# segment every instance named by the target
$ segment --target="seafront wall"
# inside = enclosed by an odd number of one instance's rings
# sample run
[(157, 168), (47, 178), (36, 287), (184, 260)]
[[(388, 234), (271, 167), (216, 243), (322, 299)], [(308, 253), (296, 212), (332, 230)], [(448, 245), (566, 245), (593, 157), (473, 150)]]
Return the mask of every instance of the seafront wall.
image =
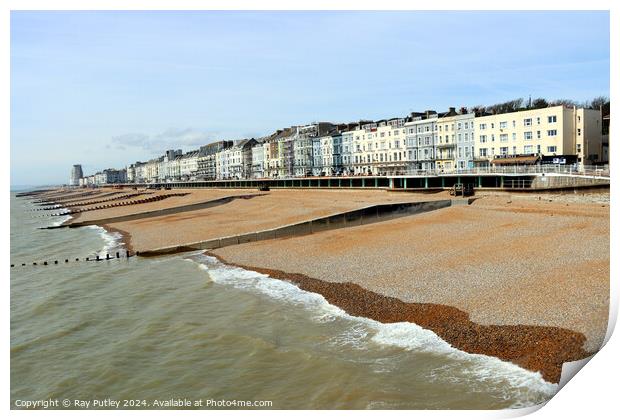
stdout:
[(251, 242), (305, 235), (327, 230), (331, 230), (368, 224), (435, 210), (459, 204), (468, 204), (474, 199), (459, 199), (437, 200), (424, 202), (384, 204), (373, 205), (354, 210), (343, 212), (283, 226), (271, 229), (218, 238), (192, 243), (160, 248), (139, 252), (139, 256), (155, 256), (165, 254), (198, 250), (214, 249)]
[[(374, 176), (292, 178), (268, 179), (226, 180), (198, 181), (168, 182), (145, 184), (121, 184), (126, 187), (181, 188), (185, 189), (198, 188), (233, 188), (237, 189), (266, 187), (273, 188), (300, 189), (381, 189), (395, 191), (407, 191), (426, 192), (451, 189), (455, 184), (467, 184), (476, 189), (484, 190), (529, 191), (539, 191), (554, 189), (586, 188), (594, 186), (610, 186), (610, 178), (606, 176), (599, 176), (514, 173), (516, 174), (443, 174), (423, 176)], [(550, 178), (558, 178), (563, 180), (551, 183)]]

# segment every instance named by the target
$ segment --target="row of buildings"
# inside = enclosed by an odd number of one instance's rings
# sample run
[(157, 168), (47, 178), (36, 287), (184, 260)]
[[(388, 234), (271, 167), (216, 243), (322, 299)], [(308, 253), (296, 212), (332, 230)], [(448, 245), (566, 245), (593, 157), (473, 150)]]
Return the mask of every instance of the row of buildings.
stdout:
[(317, 176), (358, 175), (396, 175), (421, 171), (456, 172), (481, 167), (543, 163), (574, 164), (594, 164), (608, 161), (608, 144), (602, 134), (603, 119), (600, 111), (559, 105), (545, 108), (524, 110), (492, 115), (469, 113), (463, 108), (459, 113), (454, 107), (443, 113), (433, 111), (415, 112), (402, 118), (341, 124), (322, 122), (284, 128), (262, 138), (215, 142), (186, 153), (179, 150), (169, 150), (164, 155), (146, 162), (135, 162), (126, 168), (126, 182), (137, 183), (225, 179), (275, 178)]
[(127, 177), (127, 173), (126, 169), (106, 169), (92, 175), (86, 176), (79, 178), (77, 185), (82, 186), (89, 186), (98, 185), (113, 184), (124, 183), (128, 182)]

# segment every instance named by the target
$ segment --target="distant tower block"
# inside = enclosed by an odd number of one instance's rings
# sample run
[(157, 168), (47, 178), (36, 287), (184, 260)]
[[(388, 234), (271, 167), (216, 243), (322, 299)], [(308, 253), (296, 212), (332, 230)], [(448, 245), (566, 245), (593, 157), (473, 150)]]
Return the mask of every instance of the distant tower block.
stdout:
[(81, 177), (83, 177), (83, 173), (82, 168), (80, 164), (76, 164), (78, 165), (73, 165), (71, 172), (70, 183), (69, 181), (70, 186), (79, 186), (79, 182)]

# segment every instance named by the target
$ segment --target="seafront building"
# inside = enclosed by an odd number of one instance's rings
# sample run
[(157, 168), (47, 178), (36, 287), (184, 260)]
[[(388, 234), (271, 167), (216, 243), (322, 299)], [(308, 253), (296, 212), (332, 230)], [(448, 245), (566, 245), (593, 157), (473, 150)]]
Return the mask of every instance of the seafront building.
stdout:
[(476, 117), (474, 122), (475, 126), (475, 165), (481, 167), (500, 165), (533, 164), (539, 162), (566, 164), (595, 164), (603, 156), (602, 145), (602, 123), (600, 111), (590, 109), (580, 109), (560, 105), (552, 107), (527, 110), (501, 114)]
[(450, 108), (448, 112), (442, 115), (437, 120), (436, 168), (440, 171), (450, 172), (455, 169), (460, 170), (473, 168), (474, 144), (474, 123), (475, 113), (468, 113), (463, 109), (460, 114), (456, 112), (455, 108)]
[(77, 165), (73, 165), (70, 176), (69, 186), (79, 186), (80, 184), (80, 179), (83, 178), (83, 173), (82, 168), (80, 164), (75, 164)]
[(412, 113), (410, 117), (410, 121), (405, 124), (407, 146), (412, 152), (411, 162), (409, 168), (415, 170), (434, 170), (436, 167), (436, 147), (438, 127), (437, 124), (439, 116), (436, 111), (428, 110), (423, 113)]
[(256, 179), (265, 178), (265, 153), (264, 142), (267, 138), (258, 139), (256, 144), (252, 146), (251, 151), (251, 178)]
[(246, 139), (238, 141), (229, 149), (229, 158), (230, 158), (228, 171), (231, 179), (250, 179), (252, 172), (252, 149), (257, 143), (256, 139)]
[(117, 183), (160, 183), (181, 181), (280, 178), (319, 176), (398, 175), (421, 173), (452, 173), (508, 165), (555, 164), (588, 165), (608, 162), (608, 133), (609, 115), (604, 120), (602, 111), (559, 105), (535, 109), (525, 109), (512, 112), (491, 114), (478, 110), (474, 113), (462, 107), (458, 112), (454, 107), (441, 114), (433, 110), (411, 113), (407, 116), (375, 121), (367, 120), (343, 124), (324, 122), (296, 125), (278, 130), (267, 136), (257, 139), (217, 141), (183, 154), (180, 149), (166, 151), (162, 156), (143, 162), (134, 162), (121, 171), (108, 169), (86, 177), (76, 165), (72, 170), (70, 185), (90, 186)]
[(197, 170), (195, 176), (197, 180), (215, 180), (217, 177), (217, 168), (216, 159), (217, 153), (225, 149), (232, 147), (233, 142), (228, 140), (226, 141), (219, 141), (200, 147), (199, 151), (199, 155), (197, 159)]

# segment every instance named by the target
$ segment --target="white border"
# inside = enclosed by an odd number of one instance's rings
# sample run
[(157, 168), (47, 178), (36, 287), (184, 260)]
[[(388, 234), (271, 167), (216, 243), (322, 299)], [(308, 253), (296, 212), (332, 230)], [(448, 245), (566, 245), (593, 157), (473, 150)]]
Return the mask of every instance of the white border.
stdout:
[[(611, 68), (610, 95), (615, 101), (619, 97), (617, 77), (620, 72), (618, 64), (619, 16), (620, 2), (609, 0), (590, 0), (586, 2), (573, 0), (558, 1), (534, 0), (508, 1), (474, 0), (467, 1), (443, 0), (440, 4), (428, 1), (414, 3), (394, 0), (372, 1), (365, 0), (351, 1), (326, 0), (289, 2), (268, 0), (260, 1), (241, 1), (153, 0), (149, 1), (93, 0), (88, 2), (73, 0), (4, 0), (2, 4), (2, 69), (4, 92), (0, 115), (6, 147), (10, 147), (9, 107), (10, 76), (8, 59), (10, 47), (10, 10), (196, 10), (201, 9), (224, 10), (246, 9), (261, 10), (326, 10), (333, 9), (394, 10), (611, 10), (611, 34), (610, 38)], [(582, 371), (573, 379), (542, 409), (532, 414), (532, 418), (600, 418), (617, 411), (617, 395), (615, 382), (618, 377), (618, 363), (616, 355), (620, 354), (617, 333)], [(2, 232), (4, 240), (2, 246), (2, 264), (5, 274), (5, 289), (2, 295), (4, 343), (4, 357), (2, 361), (4, 411), (10, 408), (10, 372), (9, 368), (10, 352), (9, 257), (9, 185), (5, 182)], [(495, 418), (512, 417), (525, 414), (532, 410), (515, 410), (511, 411), (419, 411), (412, 413), (405, 411), (358, 411), (352, 414), (357, 417), (384, 416), (409, 418), (413, 415), (417, 418)], [(113, 416), (127, 417), (162, 418), (178, 416), (180, 412), (97, 412), (89, 411), (87, 416), (97, 418)], [(12, 410), (9, 415), (18, 418), (45, 415), (54, 418), (82, 418), (86, 414), (82, 412), (33, 412)], [(612, 196), (611, 244), (612, 256), (616, 256), (618, 232), (615, 216), (617, 205), (615, 182), (612, 182)], [(612, 297), (611, 320), (617, 319), (618, 289), (617, 284), (618, 272), (616, 260), (611, 257)], [(288, 418), (292, 413), (280, 411), (257, 411), (250, 414), (262, 418)], [(5, 153), (2, 169), (6, 180), (10, 180), (10, 153)], [(223, 418), (230, 418), (241, 413), (219, 411), (206, 414)], [(190, 417), (197, 416), (203, 417), (206, 413), (183, 411), (181, 415)], [(310, 418), (317, 414), (312, 412), (300, 411), (293, 415)], [(616, 162), (620, 157), (612, 145), (610, 161)], [(321, 412), (320, 416), (345, 415), (350, 413)], [(612, 125), (612, 144), (617, 145), (618, 136)]]

